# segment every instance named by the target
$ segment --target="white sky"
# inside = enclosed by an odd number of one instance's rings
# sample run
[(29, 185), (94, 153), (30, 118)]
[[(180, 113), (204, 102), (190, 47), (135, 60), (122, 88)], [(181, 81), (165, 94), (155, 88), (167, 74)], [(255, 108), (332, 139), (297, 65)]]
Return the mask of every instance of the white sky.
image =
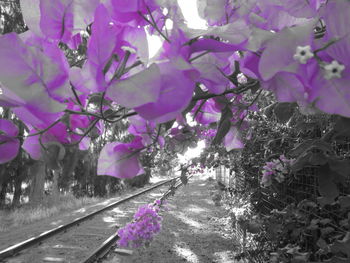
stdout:
[[(177, 0), (182, 12), (185, 19), (188, 27), (194, 29), (203, 29), (207, 28), (206, 21), (201, 18), (200, 17), (198, 13), (197, 2), (197, 0)], [(147, 35), (149, 44), (149, 57), (151, 58), (155, 56), (158, 51), (161, 47), (163, 41), (160, 37)]]
[(189, 28), (198, 29), (205, 29), (207, 28), (206, 21), (199, 16), (198, 11), (197, 4), (197, 0), (177, 0), (178, 3)]
[(178, 154), (179, 161), (183, 164), (187, 162), (191, 159), (197, 157), (199, 157), (201, 153), (205, 147), (205, 142), (203, 141), (199, 141), (196, 148), (190, 148), (186, 151), (184, 155)]
[[(177, 0), (182, 12), (187, 24), (188, 28), (199, 29), (203, 29), (207, 28), (206, 21), (201, 18), (198, 13), (197, 4), (197, 0)], [(205, 141), (199, 141), (197, 147), (193, 149), (189, 148), (184, 155), (177, 154), (181, 163), (185, 163), (192, 158), (199, 157), (200, 154), (205, 147)], [(161, 47), (163, 41), (160, 37), (147, 35), (148, 39), (149, 47), (149, 57), (151, 58), (156, 55), (156, 54)]]

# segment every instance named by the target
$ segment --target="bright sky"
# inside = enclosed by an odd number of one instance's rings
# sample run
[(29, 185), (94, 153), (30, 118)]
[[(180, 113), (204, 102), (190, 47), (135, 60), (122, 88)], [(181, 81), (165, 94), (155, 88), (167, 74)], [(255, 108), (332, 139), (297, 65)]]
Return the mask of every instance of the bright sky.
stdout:
[[(201, 18), (198, 13), (197, 4), (197, 0), (177, 0), (182, 12), (187, 24), (188, 28), (199, 29), (203, 29), (207, 28), (206, 21)], [(193, 149), (189, 148), (184, 155), (177, 154), (181, 163), (185, 163), (189, 160), (193, 158), (198, 157), (202, 151), (204, 149), (205, 145), (204, 141), (199, 141), (197, 147)], [(149, 57), (151, 58), (156, 55), (156, 54), (161, 47), (162, 43), (162, 39), (160, 37), (147, 35), (149, 43)]]
[(205, 142), (203, 141), (199, 141), (196, 148), (190, 148), (186, 151), (184, 155), (178, 154), (178, 156), (180, 163), (186, 163), (187, 161), (196, 157), (199, 157), (201, 153), (205, 147)]
[(205, 29), (207, 28), (206, 21), (199, 16), (198, 11), (197, 4), (197, 0), (177, 0), (178, 3), (189, 28), (198, 29)]
[[(198, 13), (197, 2), (197, 0), (177, 0), (182, 12), (185, 19), (188, 27), (194, 29), (203, 29), (207, 28), (206, 21), (201, 18), (200, 17)], [(147, 35), (149, 44), (149, 57), (151, 58), (156, 55), (156, 54), (161, 47), (162, 43), (162, 39), (160, 37)]]

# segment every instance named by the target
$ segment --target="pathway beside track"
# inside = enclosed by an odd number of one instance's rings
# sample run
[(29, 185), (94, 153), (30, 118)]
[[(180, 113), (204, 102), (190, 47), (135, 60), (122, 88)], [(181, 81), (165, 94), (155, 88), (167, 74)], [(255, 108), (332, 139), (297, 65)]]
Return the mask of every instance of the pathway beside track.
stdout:
[[(81, 262), (108, 237), (117, 231), (118, 227), (122, 226), (127, 223), (133, 214), (140, 205), (151, 202), (160, 197), (168, 188), (169, 183), (121, 204), (111, 209), (98, 214), (86, 221), (81, 222), (78, 226), (71, 227), (62, 233), (59, 233), (52, 237), (45, 239), (41, 244), (31, 246), (27, 249), (22, 250), (14, 257), (8, 258), (1, 262), (15, 263), (44, 262)], [(55, 222), (57, 225), (61, 225), (71, 220), (83, 216), (76, 211), (70, 215)], [(99, 205), (105, 206), (117, 200), (111, 199)], [(88, 209), (81, 209), (84, 210), (97, 209), (97, 207)], [(34, 230), (31, 234), (38, 232), (38, 230)], [(46, 231), (50, 226), (46, 225)], [(9, 239), (12, 233), (8, 233)], [(84, 215), (86, 211), (81, 211)], [(2, 234), (2, 238), (7, 239)], [(7, 246), (12, 243), (7, 242)], [(137, 192), (143, 191), (139, 189)], [(22, 235), (21, 241), (24, 239)], [(131, 196), (131, 193), (126, 196)]]
[(204, 175), (195, 175), (190, 179), (189, 184), (178, 189), (175, 195), (168, 200), (168, 206), (170, 211), (163, 213), (162, 230), (155, 238), (148, 248), (133, 249), (133, 255), (119, 255), (115, 253), (110, 253), (103, 263), (177, 263), (181, 262), (200, 263), (232, 263), (240, 262), (234, 259), (234, 251), (237, 251), (237, 242), (230, 233), (229, 221), (223, 207), (214, 205), (212, 197), (216, 182), (210, 180)]

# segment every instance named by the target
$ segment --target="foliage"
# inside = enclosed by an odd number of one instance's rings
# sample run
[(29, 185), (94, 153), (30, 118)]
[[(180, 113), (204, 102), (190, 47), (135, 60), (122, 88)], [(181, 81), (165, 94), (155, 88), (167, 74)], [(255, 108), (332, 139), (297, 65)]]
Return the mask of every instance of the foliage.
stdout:
[(94, 204), (102, 200), (101, 199), (95, 198), (90, 198), (86, 197), (77, 199), (76, 197), (71, 194), (67, 194), (65, 195), (60, 195), (58, 200), (53, 200), (48, 198), (38, 207), (33, 207), (29, 205), (25, 205), (15, 210), (4, 210), (0, 212), (1, 223), (0, 226), (0, 232), (6, 232), (14, 228), (29, 224), (44, 219), (49, 218), (64, 212), (69, 211), (83, 207), (90, 204)]
[(342, 117), (320, 114), (305, 116), (296, 111), (291, 115), (287, 121), (281, 120), (273, 109), (269, 108), (254, 116), (255, 123), (253, 136), (242, 152), (229, 155), (217, 156), (216, 162), (227, 165), (234, 171), (236, 180), (232, 190), (236, 195), (234, 199), (240, 197), (250, 201), (248, 213), (243, 216), (234, 216), (235, 220), (241, 220), (239, 226), (243, 231), (247, 231), (251, 238), (246, 251), (238, 256), (253, 258), (258, 262), (264, 262), (268, 260), (272, 262), (335, 262), (348, 260), (346, 243), (349, 230), (349, 208), (348, 204), (349, 188), (349, 181), (348, 158), (349, 150), (346, 132), (348, 119)]
[[(223, 143), (228, 151), (244, 147), (242, 135), (249, 125), (246, 119), (248, 112), (256, 110), (255, 101), (261, 94), (260, 86), (274, 92), (281, 103), (275, 108), (279, 118), (292, 114), (294, 109), (284, 102), (296, 101), (300, 105), (312, 105), (328, 113), (335, 113), (348, 116), (346, 104), (342, 99), (323, 102), (323, 97), (334, 93), (347, 77), (345, 67), (347, 62), (336, 51), (346, 44), (338, 39), (346, 34), (346, 30), (330, 27), (320, 35), (314, 35), (314, 30), (324, 30), (323, 24), (314, 18), (320, 16), (331, 25), (342, 22), (343, 16), (335, 18), (329, 14), (333, 11), (347, 10), (348, 4), (340, 0), (323, 9), (324, 1), (314, 1), (310, 3), (288, 1), (286, 5), (252, 2), (246, 6), (240, 2), (228, 1), (224, 9), (217, 10), (204, 0), (200, 7), (207, 11), (201, 14), (208, 22), (208, 27), (199, 35), (183, 23), (179, 6), (174, 1), (137, 1), (129, 7), (116, 8), (120, 3), (114, 0), (83, 3), (77, 0), (68, 5), (64, 0), (53, 3), (43, 0), (37, 0), (31, 5), (21, 1), (23, 16), (30, 30), (20, 35), (11, 33), (1, 36), (0, 56), (3, 65), (7, 64), (0, 76), (2, 86), (1, 105), (11, 108), (30, 130), (22, 146), (34, 159), (42, 159), (49, 163), (64, 153), (52, 149), (61, 145), (86, 147), (90, 138), (100, 135), (105, 124), (117, 122), (128, 118), (131, 125), (129, 130), (141, 144), (125, 145), (121, 142), (111, 142), (105, 145), (97, 166), (98, 174), (119, 177), (132, 177), (142, 172), (142, 168), (139, 164), (139, 151), (163, 145), (175, 118), (180, 129), (186, 128), (185, 114), (190, 113), (197, 122), (203, 125), (217, 123), (213, 144)], [(159, 54), (150, 62), (148, 55), (146, 33), (161, 36), (164, 41)], [(286, 15), (283, 19), (271, 17), (265, 12), (270, 9)], [(125, 162), (132, 168), (127, 176), (118, 162)], [(266, 19), (265, 23), (255, 23), (249, 11), (257, 17)], [(165, 20), (174, 22), (169, 33)], [(247, 91), (257, 95), (247, 101)], [(7, 146), (9, 138), (3, 138), (2, 145)], [(276, 59), (282, 51), (284, 59), (276, 61)], [(281, 83), (285, 83), (286, 93), (281, 90)], [(5, 161), (14, 157), (7, 154)], [(115, 163), (115, 168), (111, 169), (110, 162)], [(12, 140), (16, 140), (17, 135), (11, 135)], [(45, 98), (46, 103), (37, 103)], [(41, 73), (39, 68), (47, 68)]]
[[(347, 257), (349, 225), (345, 222), (348, 211), (349, 152), (346, 148), (348, 144), (350, 111), (349, 102), (350, 59), (348, 19), (350, 4), (348, 0), (290, 0), (244, 1), (223, 0), (216, 4), (209, 0), (198, 1), (199, 14), (206, 22), (204, 29), (195, 30), (187, 26), (177, 1), (169, 0), (134, 0), (127, 4), (120, 0), (94, 1), (35, 0), (30, 3), (21, 0), (22, 15), (29, 30), (21, 34), (9, 33), (0, 36), (0, 106), (10, 110), (25, 126), (26, 133), (20, 135), (8, 115), (0, 121), (0, 162), (9, 162), (24, 151), (33, 159), (44, 162), (52, 170), (60, 170), (68, 148), (96, 149), (92, 168), (100, 175), (107, 175), (118, 178), (132, 178), (145, 173), (154, 165), (153, 161), (141, 163), (143, 158), (154, 156), (163, 149), (170, 158), (177, 152), (183, 153), (200, 139), (206, 141), (208, 147), (199, 160), (202, 166), (214, 167), (223, 164), (238, 177), (235, 191), (250, 196), (253, 211), (258, 214), (267, 235), (266, 224), (274, 220), (281, 221), (282, 231), (276, 241), (271, 240), (272, 260), (303, 262), (327, 259), (342, 261), (338, 257)], [(153, 58), (149, 58), (147, 35), (162, 38), (162, 47)], [(120, 123), (127, 125), (130, 136), (127, 140), (115, 136)], [(290, 219), (300, 231), (301, 238), (293, 239), (289, 230)], [(309, 247), (310, 223), (315, 229), (316, 243)], [(342, 219), (325, 216), (325, 209), (335, 210)], [(305, 214), (304, 199), (316, 210)], [(290, 217), (280, 216), (290, 210)], [(278, 176), (266, 180), (272, 173)], [(265, 178), (261, 187), (262, 172)], [(278, 213), (270, 214), (277, 207)], [(192, 117), (196, 125), (189, 122)], [(286, 237), (291, 237), (287, 244)]]

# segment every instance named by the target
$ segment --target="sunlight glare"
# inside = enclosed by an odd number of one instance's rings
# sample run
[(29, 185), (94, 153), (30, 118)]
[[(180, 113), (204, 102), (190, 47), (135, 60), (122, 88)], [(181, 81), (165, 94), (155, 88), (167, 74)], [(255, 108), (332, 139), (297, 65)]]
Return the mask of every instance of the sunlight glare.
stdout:
[[(206, 21), (200, 17), (198, 13), (197, 2), (196, 0), (178, 0), (178, 4), (184, 17), (186, 21), (187, 26), (192, 29), (207, 29), (208, 27)], [(150, 35), (146, 29), (147, 38), (149, 45), (149, 59), (152, 59), (159, 51), (162, 46), (164, 40), (160, 36), (154, 35)], [(167, 19), (166, 24), (167, 31), (172, 29), (173, 25), (173, 21)], [(164, 15), (169, 11), (164, 7)]]
[(149, 59), (152, 59), (158, 52), (162, 46), (163, 42), (161, 38), (159, 36), (155, 35), (150, 35), (146, 29), (147, 40), (148, 42), (149, 55)]
[(190, 160), (194, 158), (199, 157), (201, 153), (205, 147), (205, 142), (203, 141), (199, 141), (196, 147), (192, 149), (193, 148), (189, 148), (183, 155), (179, 154), (178, 155), (178, 156), (180, 163), (185, 163)]
[(195, 0), (178, 0), (178, 4), (180, 7), (183, 15), (186, 21), (189, 28), (196, 29), (207, 29), (207, 25), (206, 21), (199, 16), (198, 12), (197, 1)]
[(199, 259), (197, 255), (192, 251), (191, 250), (186, 244), (182, 243), (177, 243), (179, 244), (175, 244), (174, 249), (177, 255), (181, 257), (187, 261), (187, 262), (194, 263), (199, 263)]

